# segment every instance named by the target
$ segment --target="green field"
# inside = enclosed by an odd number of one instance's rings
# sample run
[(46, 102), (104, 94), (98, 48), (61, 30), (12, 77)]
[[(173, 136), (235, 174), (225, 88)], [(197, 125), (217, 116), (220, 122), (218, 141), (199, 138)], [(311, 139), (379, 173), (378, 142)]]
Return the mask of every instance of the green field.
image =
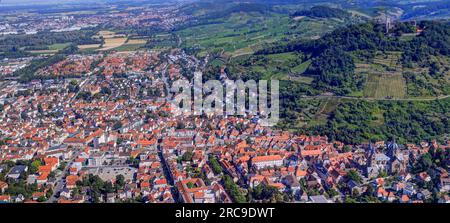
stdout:
[(60, 50), (70, 45), (72, 43), (64, 43), (60, 44), (56, 44), (50, 45), (48, 46), (49, 50)]
[(326, 123), (329, 116), (336, 108), (339, 105), (340, 101), (339, 99), (330, 98), (330, 99), (321, 100), (317, 110), (315, 114), (314, 113), (314, 118), (310, 120), (311, 121), (305, 125), (307, 126), (314, 126), (321, 125)]
[(294, 76), (290, 76), (289, 75), (288, 80), (293, 81), (300, 83), (307, 84), (309, 85), (310, 84), (314, 81), (314, 78), (309, 76), (300, 76), (296, 75)]
[(68, 42), (70, 43), (66, 43), (54, 44), (46, 46), (47, 49), (39, 50), (29, 50), (28, 52), (34, 55), (39, 55), (54, 54), (70, 45), (72, 43)]
[(250, 67), (252, 71), (256, 72), (262, 76), (262, 79), (274, 79), (285, 80), (289, 78), (290, 68), (294, 65), (299, 63), (299, 55), (295, 53), (289, 52), (290, 53), (285, 53), (266, 55), (255, 63), (255, 65)]
[(113, 49), (116, 51), (135, 51), (143, 47), (144, 46), (146, 45), (144, 44), (125, 44), (116, 48)]
[(307, 60), (309, 61), (306, 61), (297, 66), (296, 66), (290, 70), (292, 71), (292, 72), (296, 74), (303, 74), (307, 69), (310, 65), (312, 61), (311, 60)]

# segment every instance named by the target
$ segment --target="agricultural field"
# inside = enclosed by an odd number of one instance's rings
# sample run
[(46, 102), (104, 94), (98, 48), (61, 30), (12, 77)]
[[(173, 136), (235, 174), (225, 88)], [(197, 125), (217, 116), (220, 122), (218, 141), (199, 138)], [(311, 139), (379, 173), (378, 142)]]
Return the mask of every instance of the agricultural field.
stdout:
[(265, 44), (288, 40), (289, 39), (310, 39), (317, 38), (327, 32), (331, 31), (337, 27), (344, 25), (344, 21), (332, 20), (325, 20), (305, 18), (296, 20), (291, 18), (287, 15), (273, 13), (266, 15), (252, 12), (250, 13), (234, 13), (227, 17), (222, 18), (207, 22), (207, 24), (195, 26), (177, 31), (177, 35), (182, 39), (182, 47), (195, 48), (199, 48), (202, 52), (203, 50), (212, 51), (221, 51), (229, 57), (237, 57), (250, 54), (262, 48)]
[(366, 77), (366, 79), (363, 90), (363, 96), (369, 98), (383, 99), (384, 98), (405, 98), (407, 93), (406, 82), (402, 75), (403, 69), (399, 61), (401, 54), (397, 52), (389, 52), (384, 54), (380, 52), (369, 63), (357, 63), (355, 71), (357, 75), (362, 75)]
[(30, 50), (26, 52), (28, 52), (34, 55), (52, 55), (58, 52), (58, 51), (63, 49), (71, 44), (72, 43), (62, 43), (60, 44), (54, 44), (46, 46), (49, 49), (39, 50)]
[(100, 44), (88, 44), (84, 45), (78, 45), (78, 48), (81, 50), (96, 49), (100, 47), (102, 45)]
[[(302, 63), (303, 55), (298, 53), (292, 52), (288, 52), (290, 53), (285, 53), (253, 56), (251, 60), (253, 61), (251, 65), (242, 62), (246, 62), (246, 58), (237, 58), (231, 59), (231, 64), (243, 73), (253, 72), (258, 74), (261, 79), (269, 79), (288, 80), (292, 78), (291, 80), (298, 79), (299, 81), (304, 78), (300, 78), (297, 74), (292, 73), (291, 69)], [(310, 82), (310, 78), (305, 78), (303, 81)]]
[(122, 37), (125, 35), (116, 35), (116, 33), (112, 31), (106, 30), (101, 30), (103, 31), (99, 31), (97, 35), (93, 36), (93, 38), (98, 38), (103, 37), (104, 39), (111, 38)]
[(310, 65), (312, 61), (311, 60), (307, 60), (309, 61), (306, 61), (296, 66), (291, 69), (291, 72), (295, 74), (301, 74), (305, 73), (305, 72), (308, 68)]
[(431, 71), (429, 67), (422, 67), (417, 64), (413, 64), (409, 67), (405, 67), (400, 63), (401, 53), (397, 52), (390, 52), (384, 53), (378, 52), (374, 59), (367, 61), (356, 61), (356, 74), (364, 76), (366, 79), (363, 89), (362, 96), (369, 98), (381, 99), (390, 98), (418, 98), (432, 98), (449, 94), (450, 90), (448, 86), (450, 81), (450, 58), (444, 57), (433, 57), (432, 59), (438, 68), (435, 75), (430, 73)]
[(114, 49), (114, 50), (119, 51), (134, 51), (139, 49), (145, 46), (147, 42), (147, 40), (145, 39), (131, 39), (129, 38), (124, 44)]
[(231, 53), (231, 57), (236, 57), (246, 55), (250, 55), (254, 53), (254, 48), (253, 50), (252, 46), (247, 46), (249, 47), (242, 48), (235, 51)]
[(126, 43), (127, 38), (125, 37), (112, 37), (110, 38), (104, 38), (104, 42), (105, 41), (103, 45), (98, 51), (107, 51), (121, 46)]
[(128, 39), (126, 43), (128, 45), (139, 45), (146, 44), (147, 40), (145, 39)]
[(131, 51), (135, 51), (141, 48), (144, 45), (138, 44), (124, 44), (118, 47), (114, 48), (115, 51), (122, 52)]
[(106, 51), (114, 49), (115, 49), (124, 45), (127, 43), (128, 37), (122, 34), (116, 34), (115, 32), (111, 31), (102, 30), (96, 35), (92, 37), (95, 38), (102, 38), (104, 42), (103, 44), (95, 44), (79, 45), (78, 48), (82, 50), (87, 50)]
[(287, 80), (296, 82), (305, 84), (310, 85), (314, 80), (314, 78), (309, 76), (296, 75), (292, 76), (294, 75), (289, 75), (287, 78)]
[(405, 81), (401, 73), (396, 73), (378, 74), (372, 73), (368, 74), (363, 93), (364, 96), (368, 98), (379, 98), (377, 99), (386, 98), (405, 98), (406, 94), (406, 86)]

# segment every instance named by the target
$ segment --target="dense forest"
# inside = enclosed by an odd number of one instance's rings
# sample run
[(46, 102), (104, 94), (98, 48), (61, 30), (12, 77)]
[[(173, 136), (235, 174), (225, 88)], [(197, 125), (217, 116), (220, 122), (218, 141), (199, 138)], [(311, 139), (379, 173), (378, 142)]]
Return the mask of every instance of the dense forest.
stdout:
[(330, 116), (326, 125), (311, 128), (306, 130), (312, 132), (318, 131), (327, 135), (333, 139), (351, 143), (358, 143), (364, 141), (372, 141), (390, 139), (394, 139), (402, 143), (413, 142), (418, 142), (424, 140), (430, 140), (444, 134), (449, 133), (449, 127), (448, 118), (449, 114), (450, 100), (442, 100), (444, 101), (422, 102), (378, 102), (350, 101), (341, 103), (334, 112)]
[(438, 55), (450, 56), (450, 23), (446, 22), (422, 22), (420, 26), (425, 28), (423, 32), (418, 36), (411, 41), (406, 43), (403, 49), (403, 64), (409, 66), (413, 62), (417, 62), (424, 66), (430, 66), (430, 56), (440, 56)]
[(70, 43), (79, 45), (84, 44), (97, 44), (103, 41), (100, 39), (95, 39), (91, 37), (98, 31), (94, 30), (81, 30), (83, 31), (59, 32), (61, 33), (47, 32), (40, 32), (36, 34), (26, 35), (10, 35), (0, 38), (0, 59), (5, 58), (17, 58), (27, 56), (30, 54), (25, 50), (48, 50), (50, 45), (55, 44)]
[[(401, 143), (419, 142), (425, 140), (438, 139), (448, 133), (450, 129), (448, 118), (450, 115), (450, 99), (422, 102), (414, 101), (385, 101), (371, 102), (359, 100), (344, 100), (338, 103), (336, 109), (329, 114), (325, 124), (313, 125), (295, 129), (300, 133), (327, 135), (329, 138), (353, 144), (364, 142), (383, 140), (396, 140)], [(286, 108), (282, 107), (282, 118), (286, 120), (280, 126), (284, 128), (291, 128), (298, 122), (296, 114), (292, 108)], [(297, 102), (296, 108), (297, 112), (304, 108), (309, 102), (304, 100)]]

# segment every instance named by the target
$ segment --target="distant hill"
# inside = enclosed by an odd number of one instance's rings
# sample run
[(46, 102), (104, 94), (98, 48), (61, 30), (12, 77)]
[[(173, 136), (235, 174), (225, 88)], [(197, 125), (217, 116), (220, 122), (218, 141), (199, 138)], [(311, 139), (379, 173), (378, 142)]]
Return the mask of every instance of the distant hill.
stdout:
[(404, 7), (405, 13), (402, 17), (402, 19), (408, 20), (409, 19), (433, 19), (446, 18), (450, 18), (450, 1), (447, 1), (443, 2), (431, 2), (419, 3), (408, 5)]
[(326, 6), (315, 6), (308, 10), (306, 10), (298, 11), (292, 14), (293, 17), (300, 16), (304, 16), (316, 18), (345, 18), (351, 16), (351, 14), (341, 9), (328, 7)]
[[(4, 5), (27, 5), (31, 4), (35, 5), (42, 4), (55, 4), (74, 3), (85, 2), (89, 1), (89, 0), (85, 1), (75, 0), (1, 0), (0, 3)], [(90, 0), (91, 1), (89, 2), (94, 2), (94, 0)]]
[[(446, 0), (368, 0), (249, 0), (249, 2), (271, 5), (301, 5), (308, 8), (320, 5), (325, 5), (335, 7), (333, 8), (349, 9), (362, 12), (383, 12), (384, 10), (401, 9), (402, 13), (399, 18), (401, 20), (413, 20), (411, 19), (424, 20), (450, 18), (450, 1)], [(306, 10), (302, 13), (308, 13)], [(321, 17), (319, 13), (317, 17)]]
[(213, 1), (215, 2), (207, 1), (201, 1), (199, 2), (195, 2), (191, 4), (186, 5), (180, 9), (182, 12), (189, 15), (198, 16), (201, 18), (208, 19), (220, 18), (228, 16), (234, 13), (240, 13), (242, 12), (247, 13), (254, 12), (263, 14), (272, 11), (271, 6), (266, 4), (252, 3), (241, 3), (233, 1)]

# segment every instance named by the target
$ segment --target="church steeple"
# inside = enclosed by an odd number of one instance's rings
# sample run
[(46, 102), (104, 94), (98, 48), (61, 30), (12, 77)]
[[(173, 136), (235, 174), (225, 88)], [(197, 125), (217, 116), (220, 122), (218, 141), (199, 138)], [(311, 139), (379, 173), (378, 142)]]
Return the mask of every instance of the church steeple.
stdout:
[(396, 142), (395, 138), (394, 137), (393, 142), (389, 143), (387, 149), (388, 147), (388, 156), (391, 158), (395, 158), (393, 157), (397, 156), (399, 147), (397, 143)]
[(367, 152), (368, 153), (367, 156), (368, 164), (371, 165), (372, 163), (373, 158), (375, 157), (376, 150), (374, 146), (370, 143), (369, 142), (369, 146)]
[(370, 143), (369, 146), (369, 155), (372, 156), (376, 153), (376, 150), (374, 146)]

